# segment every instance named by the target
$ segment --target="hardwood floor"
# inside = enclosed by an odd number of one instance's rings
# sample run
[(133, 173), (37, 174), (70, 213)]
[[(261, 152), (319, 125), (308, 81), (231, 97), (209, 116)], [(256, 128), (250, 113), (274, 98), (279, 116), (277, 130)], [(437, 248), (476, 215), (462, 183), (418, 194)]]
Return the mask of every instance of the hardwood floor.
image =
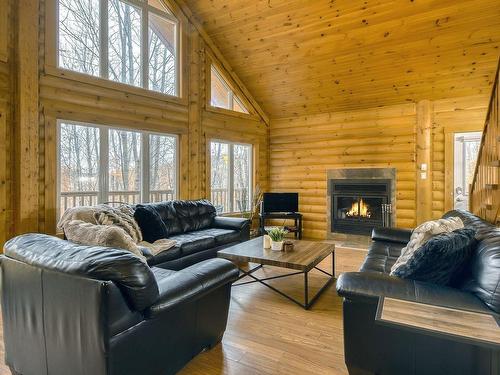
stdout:
[[(279, 374), (296, 375), (347, 375), (343, 355), (342, 316), (342, 300), (336, 295), (334, 283), (328, 288), (308, 312), (260, 284), (251, 284), (233, 288), (228, 325), (223, 342), (211, 350), (197, 356), (181, 371), (179, 375), (209, 375), (213, 374), (256, 375)], [(301, 275), (269, 281), (271, 284), (296, 298), (302, 298), (303, 290), (303, 279)], [(309, 281), (312, 295), (326, 279), (325, 275), (312, 270)], [(274, 275), (288, 271), (270, 267), (255, 272), (260, 277)], [(331, 261), (329, 257), (319, 265), (327, 271), (331, 272)], [(4, 365), (0, 366), (0, 375), (10, 375), (10, 370)], [(0, 343), (1, 362), (3, 365), (3, 339)]]

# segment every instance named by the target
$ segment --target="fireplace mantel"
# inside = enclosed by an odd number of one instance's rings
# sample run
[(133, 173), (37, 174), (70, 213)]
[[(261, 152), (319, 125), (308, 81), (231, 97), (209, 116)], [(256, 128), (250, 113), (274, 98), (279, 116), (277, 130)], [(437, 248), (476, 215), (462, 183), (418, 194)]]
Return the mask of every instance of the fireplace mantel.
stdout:
[(358, 180), (366, 182), (372, 180), (381, 180), (390, 181), (390, 194), (389, 201), (392, 206), (392, 211), (390, 214), (390, 222), (394, 225), (396, 221), (396, 169), (392, 168), (343, 168), (341, 169), (333, 169), (327, 170), (327, 187), (328, 185), (326, 201), (327, 207), (326, 214), (327, 218), (327, 233), (326, 237), (329, 239), (339, 239), (339, 237), (346, 236), (346, 234), (337, 232), (332, 227), (332, 182), (342, 180)]

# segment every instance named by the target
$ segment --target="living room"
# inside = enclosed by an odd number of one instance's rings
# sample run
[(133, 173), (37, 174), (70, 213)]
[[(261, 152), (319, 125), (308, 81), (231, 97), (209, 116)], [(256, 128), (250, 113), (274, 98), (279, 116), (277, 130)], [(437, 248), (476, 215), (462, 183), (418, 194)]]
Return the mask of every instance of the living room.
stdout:
[(2, 282), (1, 374), (382, 374), (500, 374), (500, 290), (499, 87), (500, 5), (494, 0), (337, 1), (273, 0), (2, 0), (0, 4), (0, 235)]

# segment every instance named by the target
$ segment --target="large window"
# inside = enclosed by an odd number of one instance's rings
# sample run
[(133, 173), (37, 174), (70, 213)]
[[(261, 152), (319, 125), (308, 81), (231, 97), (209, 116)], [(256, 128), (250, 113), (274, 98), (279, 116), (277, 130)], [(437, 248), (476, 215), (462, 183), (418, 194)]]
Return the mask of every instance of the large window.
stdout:
[(234, 92), (228, 84), (220, 72), (212, 64), (211, 69), (211, 106), (248, 114), (248, 111), (245, 107), (241, 100)]
[(216, 206), (218, 213), (237, 212), (243, 212), (251, 210), (252, 182), (252, 146), (250, 145), (219, 141), (212, 141), (210, 145), (211, 173), (211, 201)]
[(177, 182), (177, 137), (172, 135), (133, 131), (65, 121), (59, 121), (58, 189), (60, 214), (71, 207), (108, 202), (135, 204), (141, 202), (149, 202), (169, 200), (176, 198)]
[(165, 94), (177, 96), (179, 91), (178, 42), (178, 21), (161, 0), (58, 0), (58, 67), (160, 92)]

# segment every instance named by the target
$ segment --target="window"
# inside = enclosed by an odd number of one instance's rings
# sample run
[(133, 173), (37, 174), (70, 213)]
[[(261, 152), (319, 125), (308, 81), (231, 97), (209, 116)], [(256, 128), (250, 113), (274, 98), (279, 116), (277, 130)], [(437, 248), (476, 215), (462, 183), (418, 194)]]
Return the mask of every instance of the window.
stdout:
[(177, 137), (171, 135), (132, 131), (66, 121), (59, 121), (58, 196), (61, 214), (68, 208), (85, 205), (93, 205), (105, 202), (126, 203), (133, 204), (141, 202), (151, 202), (169, 200), (176, 198), (177, 182)]
[(178, 21), (161, 0), (58, 0), (58, 66), (62, 68), (175, 96), (178, 95), (179, 88), (178, 47)]
[(243, 104), (241, 100), (233, 91), (227, 83), (219, 71), (212, 64), (211, 71), (211, 106), (230, 110), (243, 113), (249, 113)]
[(212, 141), (210, 145), (211, 167), (211, 200), (219, 213), (236, 212), (244, 212), (251, 210), (252, 182), (252, 145), (239, 144), (221, 141)]

